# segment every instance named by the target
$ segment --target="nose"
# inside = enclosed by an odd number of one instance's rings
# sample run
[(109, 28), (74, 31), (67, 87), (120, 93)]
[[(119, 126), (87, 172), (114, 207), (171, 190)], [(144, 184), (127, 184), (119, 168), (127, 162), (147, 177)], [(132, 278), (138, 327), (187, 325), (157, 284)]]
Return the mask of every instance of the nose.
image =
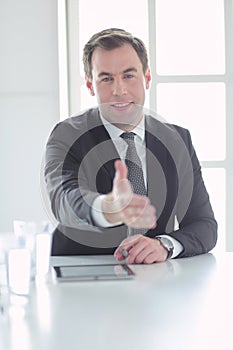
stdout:
[(114, 80), (113, 89), (113, 95), (116, 96), (121, 96), (125, 94), (126, 94), (127, 90), (126, 89), (125, 83), (122, 79), (118, 78), (120, 79), (116, 79)]

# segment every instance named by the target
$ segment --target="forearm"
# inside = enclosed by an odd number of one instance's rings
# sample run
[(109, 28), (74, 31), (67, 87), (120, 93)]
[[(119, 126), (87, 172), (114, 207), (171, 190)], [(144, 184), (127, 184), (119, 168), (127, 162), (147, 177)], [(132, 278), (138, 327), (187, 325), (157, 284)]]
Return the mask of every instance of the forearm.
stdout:
[(95, 192), (85, 190), (79, 187), (77, 180), (71, 173), (69, 177), (66, 172), (66, 176), (63, 175), (61, 165), (59, 162), (50, 162), (45, 166), (45, 174), (46, 190), (49, 196), (50, 206), (49, 210), (51, 209), (53, 214), (57, 221), (63, 225), (70, 227), (77, 228), (79, 224), (84, 223), (88, 224), (93, 225), (91, 210), (92, 203), (99, 194)]
[(77, 228), (81, 224), (85, 224), (94, 225), (91, 213), (91, 205), (94, 200), (98, 195), (98, 193), (91, 193), (93, 192), (83, 194), (80, 193), (80, 189), (74, 189), (67, 191), (53, 191), (53, 194), (50, 194), (51, 209), (57, 221), (63, 225), (70, 227)]
[(217, 224), (214, 218), (212, 219), (205, 219), (188, 224), (179, 229), (175, 231), (168, 234), (173, 237), (182, 244), (184, 248), (182, 252), (180, 253), (179, 257), (185, 257), (197, 255), (201, 254), (206, 253), (213, 249), (216, 244), (217, 240)]

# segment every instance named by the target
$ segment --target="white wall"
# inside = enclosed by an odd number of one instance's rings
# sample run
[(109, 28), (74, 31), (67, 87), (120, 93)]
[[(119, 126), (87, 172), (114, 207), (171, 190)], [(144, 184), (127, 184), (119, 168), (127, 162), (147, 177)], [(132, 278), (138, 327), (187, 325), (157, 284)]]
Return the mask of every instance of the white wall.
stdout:
[(57, 0), (9, 0), (5, 1), (1, 0), (0, 5), (0, 232), (7, 231), (12, 231), (12, 223), (13, 219), (32, 220), (46, 219), (46, 215), (41, 202), (40, 191), (40, 170), (43, 151), (49, 133), (52, 127), (59, 119), (58, 63), (57, 14)]

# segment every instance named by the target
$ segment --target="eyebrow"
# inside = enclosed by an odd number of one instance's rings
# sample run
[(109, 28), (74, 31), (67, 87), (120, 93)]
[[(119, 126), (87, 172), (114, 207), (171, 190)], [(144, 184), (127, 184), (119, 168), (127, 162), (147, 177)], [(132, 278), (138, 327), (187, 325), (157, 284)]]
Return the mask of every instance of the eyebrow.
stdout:
[[(137, 72), (137, 69), (132, 67), (130, 68), (128, 68), (121, 73), (124, 74), (131, 72)], [(104, 72), (104, 71), (98, 74), (98, 76), (99, 78), (103, 76), (113, 76), (113, 74), (108, 72)]]

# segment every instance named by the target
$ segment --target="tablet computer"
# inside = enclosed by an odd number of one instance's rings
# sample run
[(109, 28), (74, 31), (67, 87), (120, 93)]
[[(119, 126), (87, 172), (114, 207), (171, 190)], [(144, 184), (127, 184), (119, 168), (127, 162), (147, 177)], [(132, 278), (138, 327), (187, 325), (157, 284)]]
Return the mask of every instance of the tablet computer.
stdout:
[(62, 266), (58, 266), (54, 267), (56, 277), (58, 281), (73, 281), (108, 280), (119, 280), (132, 279), (135, 275), (131, 268), (126, 264), (103, 264), (99, 265), (84, 265)]

